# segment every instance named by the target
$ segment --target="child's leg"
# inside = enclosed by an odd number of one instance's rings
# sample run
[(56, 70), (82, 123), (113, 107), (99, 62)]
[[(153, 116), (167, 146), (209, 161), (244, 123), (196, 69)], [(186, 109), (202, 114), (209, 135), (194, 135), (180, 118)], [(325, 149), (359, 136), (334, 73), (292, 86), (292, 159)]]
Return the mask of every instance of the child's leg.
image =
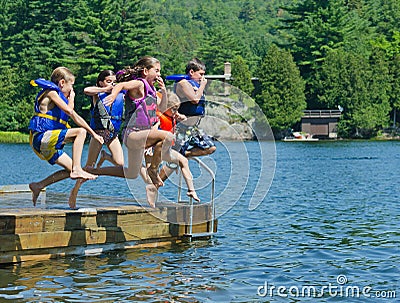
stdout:
[(38, 182), (33, 182), (29, 184), (29, 187), (32, 192), (32, 198), (33, 206), (36, 206), (36, 203), (40, 193), (42, 189), (52, 184), (70, 177), (70, 170), (64, 169), (65, 170), (60, 170), (54, 173), (42, 180)]
[(160, 170), (160, 176), (163, 181), (164, 181), (169, 178), (170, 175), (175, 171), (177, 170), (175, 169), (173, 169), (169, 167), (166, 165), (164, 165)]
[(142, 131), (136, 131), (130, 133), (126, 140), (126, 144), (128, 152), (128, 167), (126, 167), (124, 171), (127, 178), (132, 179), (136, 179), (139, 175), (142, 164), (144, 152), (147, 136), (150, 131), (144, 130)]
[(104, 161), (108, 161), (112, 163), (113, 165), (118, 166), (123, 166), (124, 164), (124, 160), (122, 147), (120, 141), (116, 137), (108, 146), (109, 151), (110, 149), (111, 155), (106, 152), (106, 151), (102, 150), (101, 152), (101, 156), (99, 162), (97, 163), (97, 167), (101, 167)]
[(146, 142), (146, 147), (150, 146), (154, 146), (153, 154), (153, 158), (152, 156), (150, 166), (148, 169), (148, 173), (154, 184), (157, 187), (163, 186), (163, 182), (158, 174), (158, 169), (160, 162), (161, 164), (161, 159), (168, 161), (172, 160), (171, 152), (171, 148), (174, 136), (170, 132), (159, 130), (152, 129), (149, 133)]
[(185, 156), (188, 157), (193, 157), (209, 155), (215, 152), (216, 148), (216, 146), (213, 146), (205, 149), (203, 149), (196, 147), (195, 147), (185, 152)]
[(172, 150), (173, 155), (177, 158), (179, 166), (181, 167), (182, 175), (187, 185), (188, 189), (187, 195), (192, 198), (199, 202), (200, 200), (198, 197), (194, 187), (193, 180), (193, 176), (191, 172), (189, 167), (189, 163), (188, 159), (175, 150)]
[(153, 147), (153, 155), (150, 159), (150, 162), (147, 168), (147, 173), (149, 177), (157, 189), (158, 188), (164, 185), (163, 182), (158, 173), (159, 166), (161, 162), (162, 145), (162, 141), (158, 141)]
[(100, 168), (106, 160), (107, 161), (108, 161), (115, 165), (116, 164), (112, 163), (112, 155), (108, 153), (103, 149), (104, 150), (101, 150), (100, 154), (100, 158), (96, 165), (96, 168)]
[(98, 141), (91, 138), (89, 143), (88, 154), (86, 164), (86, 166), (89, 166), (94, 167), (96, 163), (100, 152), (102, 148), (102, 143), (101, 145)]
[(142, 165), (140, 169), (140, 174), (143, 180), (147, 185), (146, 186), (146, 199), (150, 207), (154, 208), (158, 193), (158, 188), (154, 185), (147, 172), (147, 168), (150, 164), (151, 158), (153, 156), (149, 156), (145, 155), (145, 165)]
[(157, 187), (153, 184), (151, 180), (148, 180), (150, 181), (145, 183), (147, 183), (146, 188), (146, 199), (151, 208), (155, 208), (155, 203), (158, 195), (158, 191)]
[(69, 206), (71, 209), (75, 209), (76, 207), (76, 201), (79, 190), (82, 185), (85, 181), (88, 181), (85, 179), (77, 179), (75, 184), (74, 186), (71, 190), (69, 198)]
[[(109, 160), (115, 165), (123, 167), (123, 154), (122, 147), (117, 137), (110, 143), (108, 147), (113, 154), (113, 158), (107, 159), (104, 154), (108, 155), (103, 149), (101, 152), (101, 157), (96, 167), (99, 168), (105, 160)], [(88, 159), (86, 167), (91, 166), (89, 167), (94, 167), (97, 160), (98, 155), (102, 147), (102, 145), (95, 140), (91, 139), (89, 146)], [(80, 179), (76, 181), (75, 185), (70, 193), (69, 201), (69, 205), (72, 209), (76, 208), (76, 201), (79, 189), (85, 181)]]
[[(89, 144), (88, 155), (85, 168), (86, 167), (94, 167), (101, 149), (102, 148), (102, 144), (92, 138), (91, 137)], [(72, 209), (76, 208), (76, 200), (79, 190), (82, 185), (86, 180), (87, 179), (78, 179), (75, 184), (70, 193), (69, 200), (69, 207)]]
[(96, 178), (97, 176), (89, 173), (83, 170), (81, 165), (81, 161), (82, 153), (84, 142), (86, 138), (86, 130), (82, 128), (73, 128), (68, 130), (65, 137), (66, 141), (73, 140), (73, 146), (72, 165), (72, 169), (70, 175), (72, 179), (82, 178), (83, 179), (87, 179), (91, 180)]

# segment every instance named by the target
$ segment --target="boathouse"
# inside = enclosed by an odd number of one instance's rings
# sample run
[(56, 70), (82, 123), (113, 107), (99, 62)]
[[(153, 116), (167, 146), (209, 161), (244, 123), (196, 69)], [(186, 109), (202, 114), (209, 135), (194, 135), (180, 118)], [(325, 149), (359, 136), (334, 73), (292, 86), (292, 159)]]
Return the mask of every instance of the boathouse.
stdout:
[(310, 134), (316, 138), (333, 139), (337, 139), (337, 128), (338, 122), (341, 116), (341, 110), (324, 109), (319, 110), (305, 110), (301, 119), (301, 131)]

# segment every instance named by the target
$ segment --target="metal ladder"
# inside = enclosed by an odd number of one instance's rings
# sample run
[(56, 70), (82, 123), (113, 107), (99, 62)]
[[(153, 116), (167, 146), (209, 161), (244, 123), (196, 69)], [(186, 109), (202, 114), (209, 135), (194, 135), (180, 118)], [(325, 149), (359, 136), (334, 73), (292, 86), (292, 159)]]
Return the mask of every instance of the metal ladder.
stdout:
[[(193, 226), (194, 204), (192, 196), (189, 199), (189, 219), (188, 232), (184, 234), (184, 237), (188, 238), (190, 241), (195, 238), (207, 238), (211, 237), (214, 233), (215, 209), (214, 197), (215, 187), (215, 175), (213, 171), (203, 162), (199, 159), (195, 157), (187, 159), (192, 160), (196, 162), (209, 173), (212, 179), (211, 188), (210, 207), (211, 205), (211, 221), (208, 225), (208, 231), (200, 233), (193, 233)], [(181, 202), (182, 185), (182, 173), (181, 170), (179, 175), (178, 198), (177, 202)]]

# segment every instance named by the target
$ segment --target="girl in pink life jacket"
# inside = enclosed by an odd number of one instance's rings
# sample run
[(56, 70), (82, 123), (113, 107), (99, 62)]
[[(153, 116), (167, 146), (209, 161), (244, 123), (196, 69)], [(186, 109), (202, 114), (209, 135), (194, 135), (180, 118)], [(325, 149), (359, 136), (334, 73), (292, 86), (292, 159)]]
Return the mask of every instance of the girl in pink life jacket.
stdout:
[[(105, 105), (110, 106), (121, 91), (125, 90), (125, 124), (123, 132), (123, 140), (128, 150), (128, 166), (123, 168), (122, 174), (118, 168), (114, 167), (105, 167), (89, 170), (100, 175), (107, 175), (123, 177), (134, 179), (139, 175), (142, 165), (144, 154), (144, 149), (154, 146), (153, 154), (150, 165), (147, 169), (148, 176), (149, 176), (156, 188), (164, 185), (158, 173), (158, 168), (162, 158), (168, 161), (172, 161), (173, 157), (170, 151), (174, 136), (168, 131), (159, 130), (154, 124), (158, 120), (154, 109), (154, 115), (152, 111), (154, 102), (161, 111), (166, 111), (167, 92), (163, 81), (160, 74), (160, 62), (155, 58), (146, 56), (142, 58), (135, 64), (133, 68), (127, 68), (121, 73), (117, 73), (117, 80), (119, 83), (113, 89), (111, 93), (105, 100)], [(154, 86), (157, 82), (163, 97), (158, 99)], [(151, 207), (155, 207), (154, 203), (149, 203)]]

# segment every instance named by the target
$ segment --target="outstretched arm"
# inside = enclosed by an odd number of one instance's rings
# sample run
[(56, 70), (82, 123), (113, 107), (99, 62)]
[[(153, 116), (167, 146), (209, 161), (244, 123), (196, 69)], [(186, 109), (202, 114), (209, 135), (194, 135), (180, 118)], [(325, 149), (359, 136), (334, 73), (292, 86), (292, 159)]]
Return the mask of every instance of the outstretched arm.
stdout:
[[(69, 115), (74, 122), (79, 126), (84, 128), (91, 135), (92, 135), (95, 140), (102, 144), (104, 143), (104, 139), (100, 136), (96, 134), (83, 118), (76, 113), (73, 108), (72, 108), (68, 105), (61, 99), (56, 91), (49, 91), (47, 95), (48, 97), (58, 107), (68, 115)], [(73, 95), (75, 95), (72, 90), (71, 93), (70, 98), (75, 96)]]
[(111, 94), (107, 96), (104, 100), (105, 100), (104, 105), (109, 106), (113, 103), (118, 95), (121, 91), (126, 90), (129, 95), (133, 98), (139, 98), (143, 96), (144, 94), (144, 85), (142, 81), (136, 80), (130, 80), (132, 81), (118, 83), (117, 85), (113, 87)]
[(93, 129), (88, 125), (86, 121), (73, 110), (71, 110), (73, 111), (69, 114), (72, 120), (78, 125), (82, 127), (96, 140), (101, 144), (104, 144), (104, 139), (93, 131)]
[(109, 93), (112, 91), (113, 87), (114, 86), (109, 85), (104, 87), (91, 86), (87, 87), (84, 89), (84, 93), (89, 96), (94, 96), (98, 94), (99, 93), (104, 93), (102, 92)]

